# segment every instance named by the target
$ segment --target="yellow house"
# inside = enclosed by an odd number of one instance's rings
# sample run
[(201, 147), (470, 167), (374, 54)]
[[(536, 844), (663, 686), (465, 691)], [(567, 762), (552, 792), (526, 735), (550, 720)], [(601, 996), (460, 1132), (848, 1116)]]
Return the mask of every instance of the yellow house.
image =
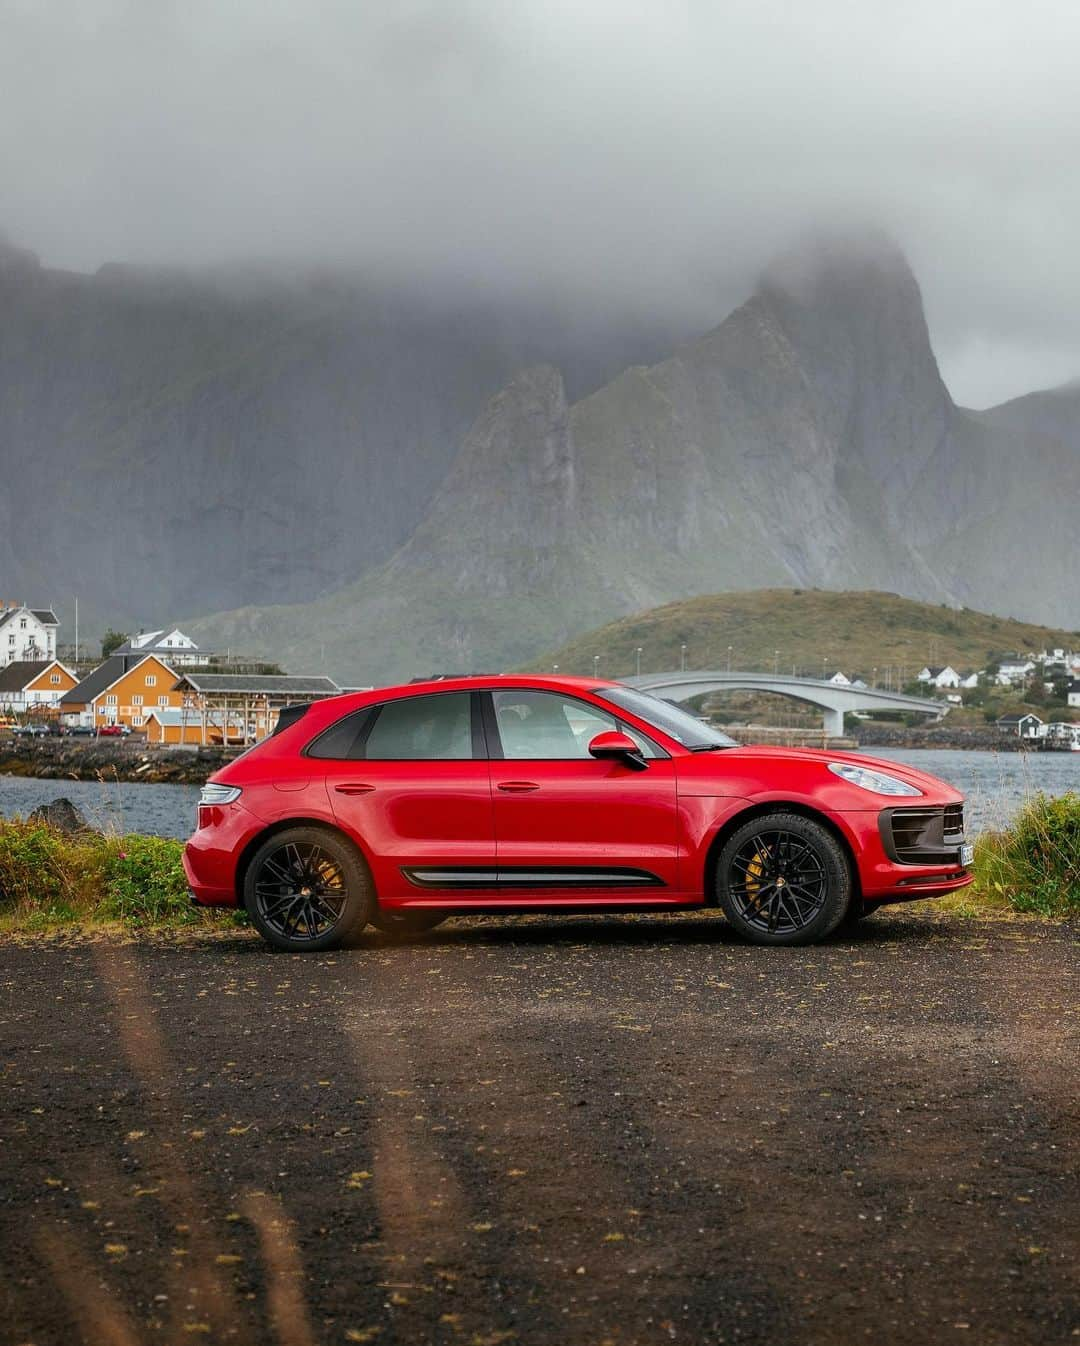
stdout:
[(145, 730), (148, 744), (170, 745), (187, 744), (197, 745), (203, 743), (203, 726), (200, 712), (190, 708), (186, 710), (170, 707), (158, 707), (154, 706), (145, 715)]
[(55, 711), (63, 695), (77, 686), (77, 679), (73, 672), (59, 661), (15, 661), (0, 670), (0, 708), (9, 712), (20, 713), (30, 711), (44, 712)]
[(146, 718), (151, 709), (180, 708), (183, 702), (181, 694), (172, 690), (177, 680), (177, 674), (156, 656), (113, 656), (107, 659), (86, 678), (60, 699), (59, 707), (62, 717), (97, 727), (113, 723), (124, 723), (134, 730), (142, 730), (146, 725)]

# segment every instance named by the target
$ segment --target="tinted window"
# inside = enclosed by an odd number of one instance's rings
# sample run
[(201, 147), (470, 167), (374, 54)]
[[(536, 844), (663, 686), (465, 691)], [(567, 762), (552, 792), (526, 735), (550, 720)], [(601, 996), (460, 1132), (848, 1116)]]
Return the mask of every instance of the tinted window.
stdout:
[(639, 718), (657, 727), (688, 748), (695, 749), (738, 746), (736, 741), (706, 722), (701, 721), (678, 706), (649, 694), (623, 686), (595, 688), (596, 695), (629, 711)]
[(375, 713), (373, 708), (367, 707), (342, 718), (321, 734), (307, 750), (307, 755), (312, 757), (344, 760), (363, 756), (364, 733)]
[[(553, 693), (529, 690), (496, 690), (492, 696), (504, 757), (508, 759), (556, 760), (589, 758), (588, 745), (598, 733), (621, 729), (631, 733), (611, 715), (587, 703)], [(656, 755), (652, 745), (640, 735), (633, 734), (646, 756)]]
[(446, 760), (467, 759), (473, 757), (471, 723), (471, 694), (466, 692), (410, 697), (386, 703), (381, 706), (366, 738), (363, 756), (369, 760)]

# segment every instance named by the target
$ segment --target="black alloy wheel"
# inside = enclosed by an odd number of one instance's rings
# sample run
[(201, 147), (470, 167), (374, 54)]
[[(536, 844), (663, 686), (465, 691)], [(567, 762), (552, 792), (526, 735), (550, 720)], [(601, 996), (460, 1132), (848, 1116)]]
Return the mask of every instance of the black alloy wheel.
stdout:
[(717, 893), (722, 910), (735, 928), (755, 942), (766, 944), (807, 944), (825, 937), (842, 921), (851, 901), (852, 882), (848, 858), (838, 841), (825, 827), (802, 815), (777, 813), (760, 816), (736, 830), (722, 850), (717, 867)]
[(245, 874), (244, 890), (245, 906), (260, 934), (275, 948), (292, 951), (317, 951), (337, 947), (361, 931), (374, 906), (371, 883), (365, 866), (353, 847), (344, 838), (318, 828), (294, 828), (271, 837), (253, 856)]

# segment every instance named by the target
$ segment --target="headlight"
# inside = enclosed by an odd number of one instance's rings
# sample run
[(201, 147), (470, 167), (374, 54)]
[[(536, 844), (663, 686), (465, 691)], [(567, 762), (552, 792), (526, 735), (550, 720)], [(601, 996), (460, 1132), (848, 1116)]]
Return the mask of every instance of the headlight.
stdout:
[(891, 775), (851, 763), (829, 762), (828, 769), (851, 784), (874, 793), (890, 796), (921, 796), (922, 792), (910, 784)]
[(220, 805), (232, 803), (240, 797), (242, 790), (238, 787), (231, 787), (221, 784), (207, 783), (202, 786), (199, 799), (199, 806), (205, 806)]

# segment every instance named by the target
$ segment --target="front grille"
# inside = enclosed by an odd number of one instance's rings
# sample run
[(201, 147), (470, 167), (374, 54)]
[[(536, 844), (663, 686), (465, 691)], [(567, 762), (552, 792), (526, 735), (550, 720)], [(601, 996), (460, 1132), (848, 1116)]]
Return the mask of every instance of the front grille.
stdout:
[(886, 853), (896, 862), (911, 864), (931, 864), (949, 861), (956, 864), (958, 851), (964, 839), (963, 804), (886, 809), (880, 815), (879, 824)]

